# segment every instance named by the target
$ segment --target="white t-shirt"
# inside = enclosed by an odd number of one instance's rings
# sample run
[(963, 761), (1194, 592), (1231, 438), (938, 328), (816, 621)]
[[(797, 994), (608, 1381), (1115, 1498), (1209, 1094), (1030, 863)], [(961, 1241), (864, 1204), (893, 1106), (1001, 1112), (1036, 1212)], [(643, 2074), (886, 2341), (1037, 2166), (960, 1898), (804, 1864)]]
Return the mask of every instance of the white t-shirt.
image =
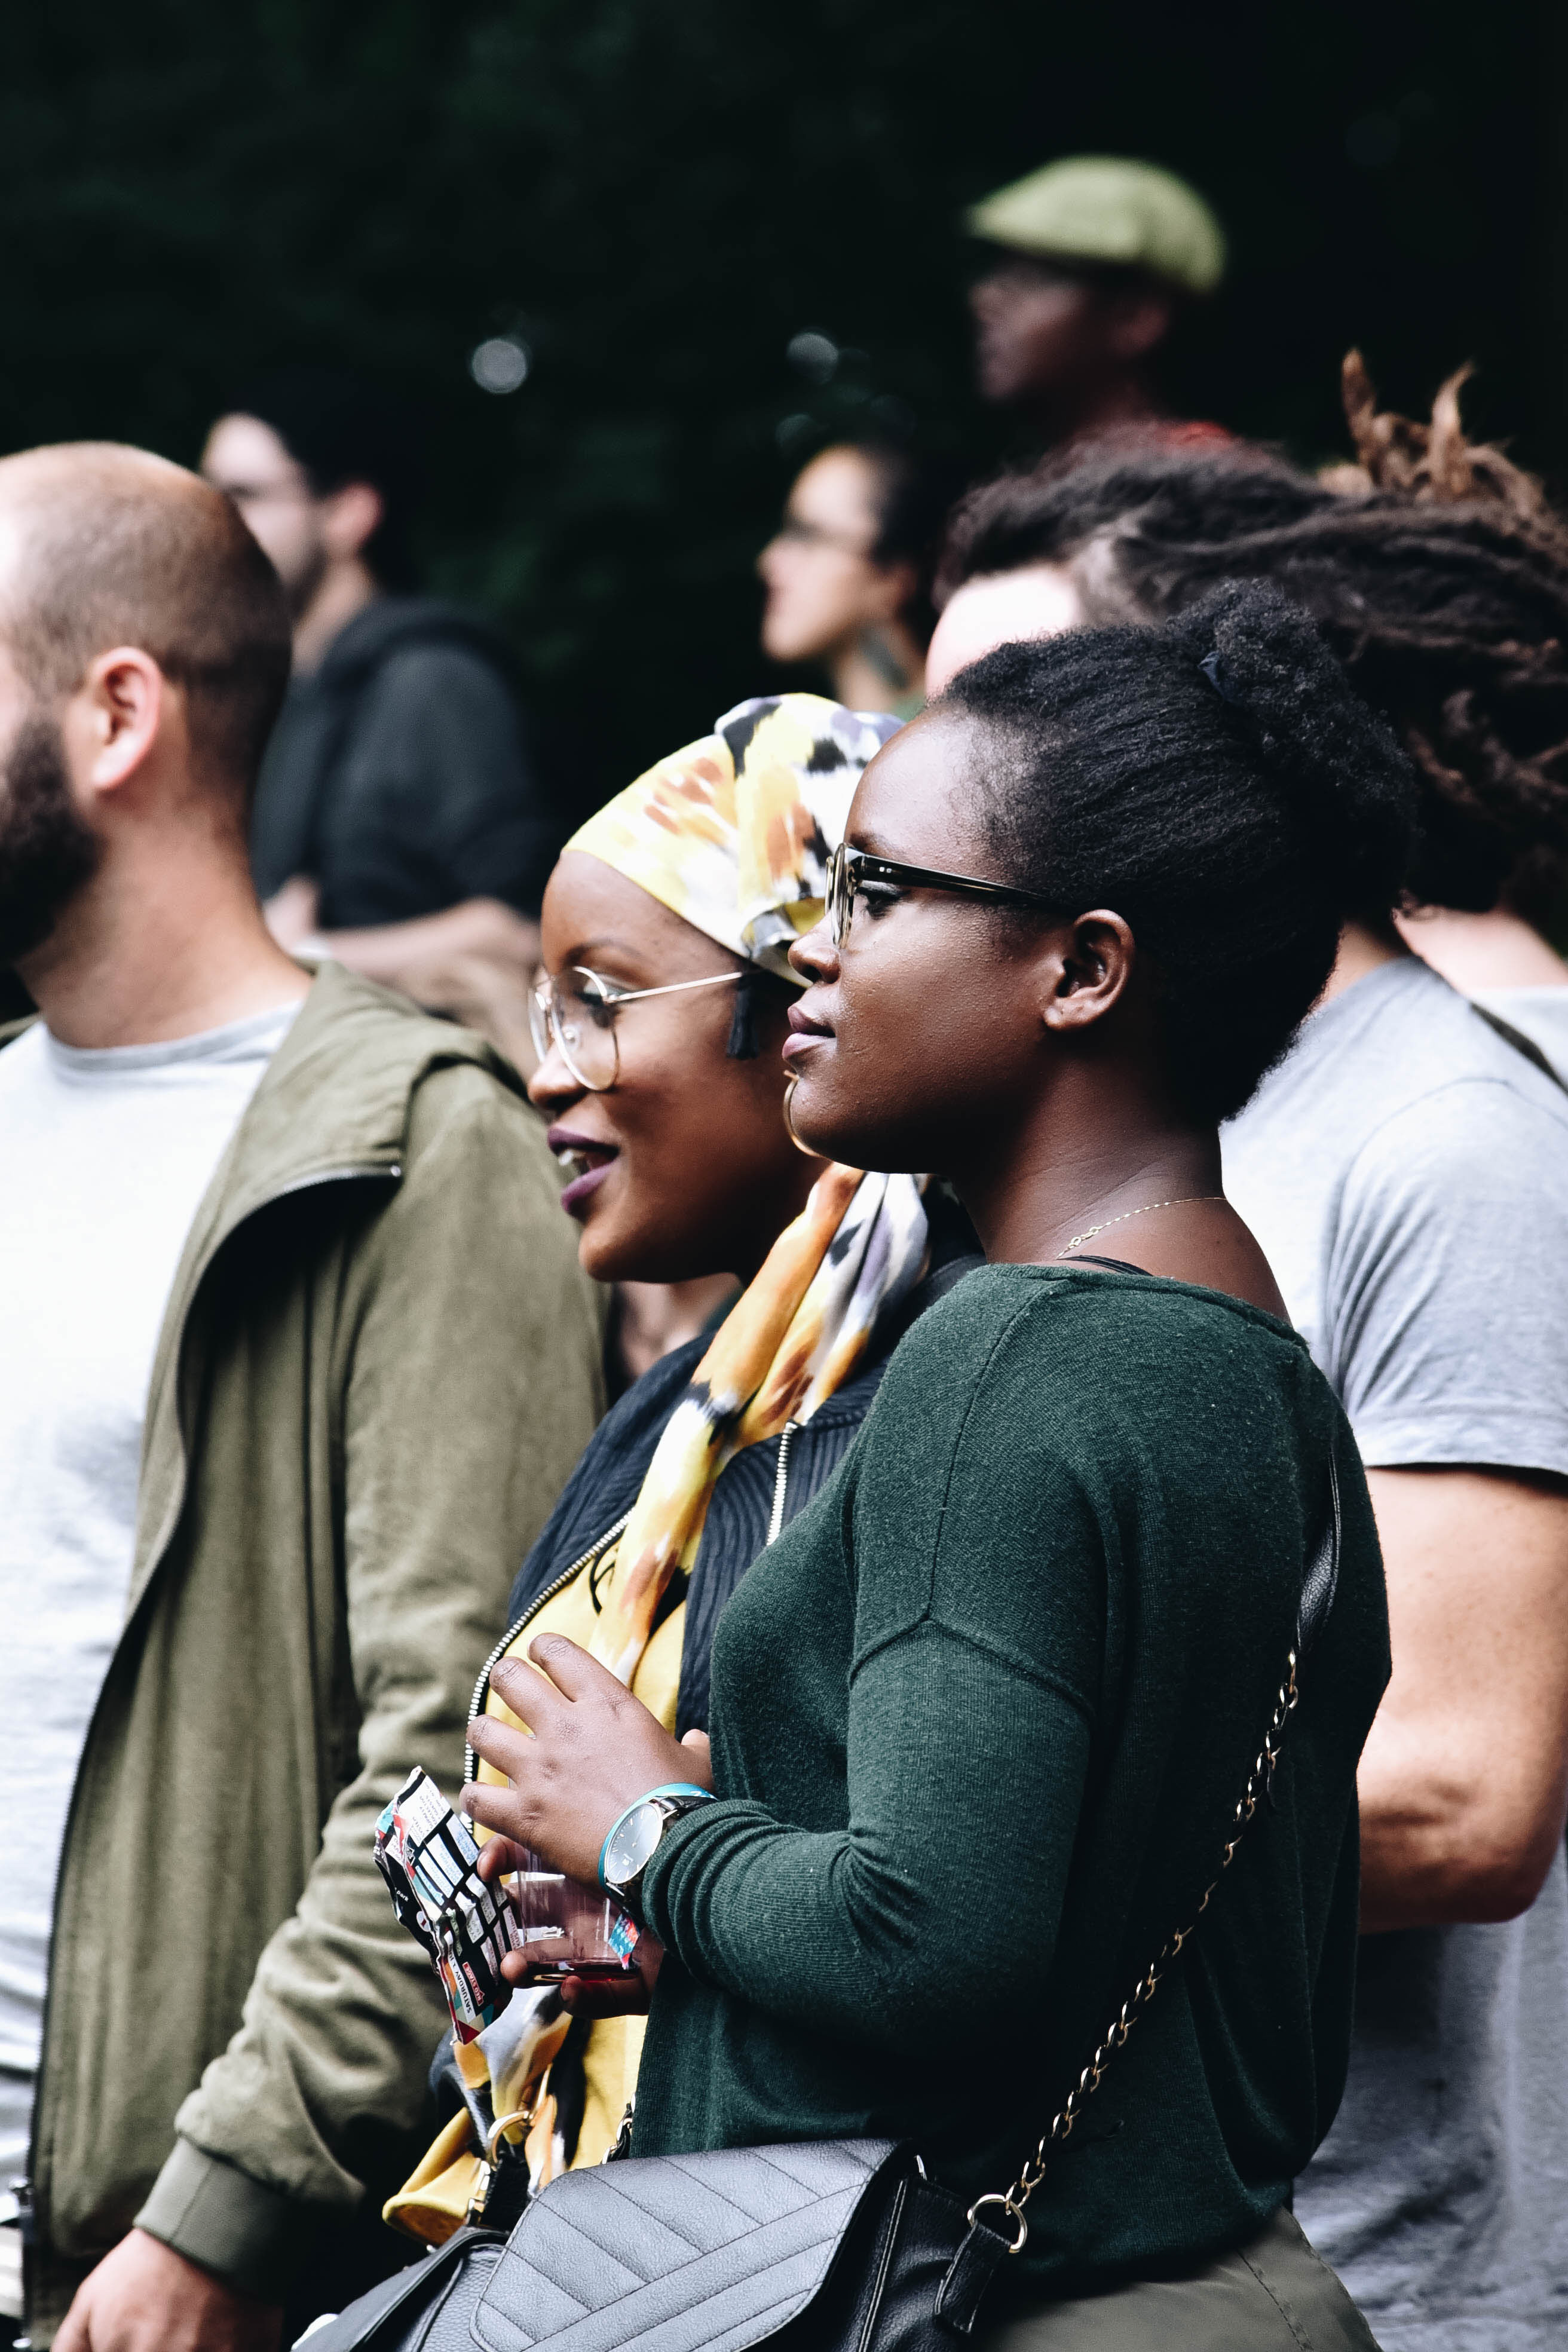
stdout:
[(149, 1046), (80, 1051), (62, 1045), (39, 1022), (0, 1054), (0, 2190), (26, 2168), (56, 1880), (68, 1807), (86, 1731), (121, 1624), (132, 1564), (142, 1435), (151, 1369), (174, 1276), (197, 1208), (270, 1059), (300, 1008), (293, 1003), (208, 1033)]
[[(1369, 1465), (1477, 1465), (1568, 1474), (1568, 1097), (1417, 958), (1380, 966), (1312, 1014), (1286, 1058), (1223, 1134), (1226, 1190), (1268, 1254), (1290, 1314), (1342, 1402)], [(1373, 1934), (1361, 1941), (1355, 2030), (1344, 2100), (1322, 2148), (1296, 2187), (1295, 2215), (1361, 2305), (1384, 2352), (1556, 2352), (1568, 2336), (1568, 1874), (1561, 1843), (1536, 1903), (1513, 1921)], [(1496, 1559), (1477, 1564), (1477, 1605), (1510, 1569)], [(1518, 1028), (1528, 1026), (1506, 1001), (1498, 1009)]]

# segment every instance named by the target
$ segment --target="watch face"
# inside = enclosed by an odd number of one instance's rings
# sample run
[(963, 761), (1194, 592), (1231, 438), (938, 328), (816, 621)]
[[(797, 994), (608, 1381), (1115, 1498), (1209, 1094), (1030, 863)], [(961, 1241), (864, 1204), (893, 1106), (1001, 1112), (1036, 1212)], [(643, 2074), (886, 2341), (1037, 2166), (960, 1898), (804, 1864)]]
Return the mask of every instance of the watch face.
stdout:
[(667, 1813), (658, 1801), (650, 1799), (637, 1805), (616, 1828), (605, 1855), (604, 1876), (613, 1885), (626, 1885), (644, 1869), (659, 1842), (666, 1822)]

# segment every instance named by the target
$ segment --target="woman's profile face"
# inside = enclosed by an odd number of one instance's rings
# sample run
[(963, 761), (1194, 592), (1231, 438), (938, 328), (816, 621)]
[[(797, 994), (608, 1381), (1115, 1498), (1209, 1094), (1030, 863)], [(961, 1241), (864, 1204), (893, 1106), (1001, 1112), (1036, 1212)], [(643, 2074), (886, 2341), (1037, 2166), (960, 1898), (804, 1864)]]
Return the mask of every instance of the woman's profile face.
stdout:
[[(529, 1084), (530, 1097), (550, 1122), (548, 1141), (569, 1173), (562, 1205), (581, 1225), (580, 1261), (595, 1278), (668, 1282), (722, 1272), (749, 1277), (778, 1233), (801, 1206), (816, 1169), (792, 1147), (783, 1120), (782, 1008), (759, 994), (754, 1002), (759, 1053), (749, 1060), (727, 1056), (736, 989), (721, 983), (626, 1004), (615, 1016), (614, 1085), (600, 1093), (582, 1086), (555, 1043)], [(655, 988), (737, 971), (739, 961), (612, 867), (584, 852), (565, 852), (544, 893), (542, 924), (544, 969), (571, 992), (573, 973), (584, 968), (619, 989)]]
[(891, 622), (909, 592), (909, 566), (879, 567), (869, 559), (880, 530), (878, 478), (874, 466), (854, 449), (830, 447), (806, 466), (791, 490), (781, 530), (759, 557), (758, 569), (768, 591), (762, 628), (762, 646), (770, 657), (784, 662), (821, 659), (854, 642), (862, 631)]
[[(784, 1066), (795, 1081), (791, 1114), (797, 1133), (817, 1151), (867, 1168), (956, 1173), (1019, 1113), (1037, 1066), (1041, 1015), (1030, 972), (1043, 931), (1002, 919), (976, 901), (933, 890), (875, 886), (857, 900), (842, 945), (834, 947), (825, 923), (796, 946), (791, 961), (813, 983), (791, 1012)], [(977, 729), (938, 710), (902, 729), (866, 768), (851, 806), (846, 837), (851, 845), (903, 864), (1003, 883), (1019, 878), (1001, 872), (973, 812), (984, 749)]]

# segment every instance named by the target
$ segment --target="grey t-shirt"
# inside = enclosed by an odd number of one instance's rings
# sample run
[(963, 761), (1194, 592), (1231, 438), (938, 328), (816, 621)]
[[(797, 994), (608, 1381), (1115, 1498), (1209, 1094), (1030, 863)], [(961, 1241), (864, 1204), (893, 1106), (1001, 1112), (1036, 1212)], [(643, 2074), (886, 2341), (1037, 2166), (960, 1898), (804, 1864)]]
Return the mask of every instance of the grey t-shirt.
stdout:
[[(1226, 1189), (1265, 1247), (1294, 1320), (1342, 1400), (1369, 1466), (1479, 1465), (1568, 1473), (1568, 1098), (1426, 966), (1411, 957), (1380, 967), (1310, 1016), (1291, 1053), (1224, 1134)], [(1405, 1931), (1363, 1939), (1352, 2069), (1339, 2118), (1297, 2190), (1297, 2217), (1350, 2286), (1387, 2352), (1543, 2352), (1568, 2340), (1568, 1878), (1562, 1849), (1531, 1910), (1510, 1923)]]
[(1528, 1037), (1543, 1053), (1564, 1085), (1568, 1087), (1568, 986), (1552, 984), (1507, 987), (1474, 991), (1474, 1001)]

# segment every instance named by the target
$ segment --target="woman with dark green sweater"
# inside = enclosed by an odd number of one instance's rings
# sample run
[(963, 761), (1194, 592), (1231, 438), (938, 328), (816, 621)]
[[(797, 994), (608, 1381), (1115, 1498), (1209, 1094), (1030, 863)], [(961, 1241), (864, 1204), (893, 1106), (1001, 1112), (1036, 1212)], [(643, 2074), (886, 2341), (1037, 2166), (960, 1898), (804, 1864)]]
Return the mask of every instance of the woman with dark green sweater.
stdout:
[(674, 1742), (602, 1667), (560, 1639), (510, 1666), (503, 1696), (534, 1737), (486, 1721), (471, 1736), (513, 1786), (468, 1792), (476, 1817), (584, 1880), (605, 1872), (643, 1924), (642, 1979), (654, 1988), (633, 2140), (639, 2155), (862, 2135), (912, 2137), (936, 2177), (968, 2199), (1008, 2189), (1154, 1955), (1194, 1918), (1293, 1661), (1304, 1583), (1329, 1517), (1332, 1463), (1343, 1517), (1337, 1582), (1262, 1802), (1192, 1938), (1047, 2165), (989, 2317), (999, 2345), (1368, 2345), (1364, 2324), (1288, 2218), (1290, 2183), (1329, 2126), (1344, 2081), (1357, 1932), (1356, 1761), (1389, 1670), (1376, 1534), (1352, 1442), (1249, 1234), (1221, 1196), (1217, 1129), (1284, 1049), (1325, 979), (1346, 917), (1389, 902), (1408, 824), (1409, 773), (1305, 620), (1272, 589), (1228, 589), (1169, 629), (1092, 633), (993, 653), (879, 753), (858, 785), (826, 922), (793, 951), (810, 985), (790, 1015), (794, 1127), (816, 1150), (865, 1167), (937, 1170), (955, 1185), (989, 1258), (900, 1342), (861, 1434), (831, 1484), (748, 1571), (721, 1619), (712, 1655), (711, 1741)]

